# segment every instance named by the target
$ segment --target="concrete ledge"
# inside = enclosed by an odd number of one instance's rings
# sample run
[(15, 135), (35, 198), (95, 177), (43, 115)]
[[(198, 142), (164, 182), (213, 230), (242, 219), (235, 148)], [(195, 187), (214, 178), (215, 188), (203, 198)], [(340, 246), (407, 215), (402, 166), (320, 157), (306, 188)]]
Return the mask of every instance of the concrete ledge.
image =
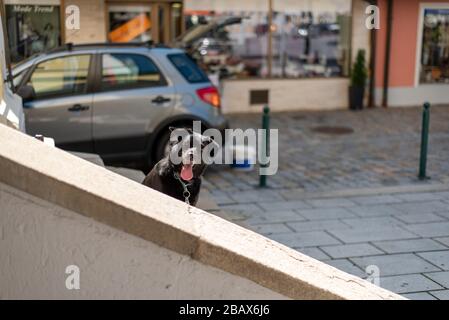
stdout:
[(159, 246), (193, 258), (199, 262), (245, 278), (285, 296), (296, 299), (401, 299), (402, 297), (311, 258), (258, 234), (176, 200), (56, 148), (49, 147), (38, 141), (6, 126), (0, 124), (0, 182), (22, 191), (153, 243)]

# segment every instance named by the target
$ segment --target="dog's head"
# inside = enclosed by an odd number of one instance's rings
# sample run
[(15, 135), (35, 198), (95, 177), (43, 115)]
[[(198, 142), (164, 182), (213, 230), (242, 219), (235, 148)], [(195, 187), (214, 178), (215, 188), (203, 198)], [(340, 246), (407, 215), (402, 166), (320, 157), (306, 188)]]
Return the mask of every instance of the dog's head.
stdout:
[(185, 181), (189, 181), (193, 179), (201, 177), (210, 161), (214, 156), (214, 152), (218, 145), (212, 138), (193, 131), (189, 128), (171, 128), (170, 145), (170, 150), (168, 155), (170, 164), (175, 172)]

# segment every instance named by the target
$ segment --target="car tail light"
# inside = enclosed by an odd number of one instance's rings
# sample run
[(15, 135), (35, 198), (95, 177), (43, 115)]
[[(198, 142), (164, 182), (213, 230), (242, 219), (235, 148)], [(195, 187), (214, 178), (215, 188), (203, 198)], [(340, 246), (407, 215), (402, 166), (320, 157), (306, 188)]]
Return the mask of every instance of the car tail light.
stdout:
[(199, 98), (205, 102), (215, 107), (220, 108), (220, 96), (218, 91), (216, 87), (212, 86), (211, 87), (201, 88), (196, 91)]

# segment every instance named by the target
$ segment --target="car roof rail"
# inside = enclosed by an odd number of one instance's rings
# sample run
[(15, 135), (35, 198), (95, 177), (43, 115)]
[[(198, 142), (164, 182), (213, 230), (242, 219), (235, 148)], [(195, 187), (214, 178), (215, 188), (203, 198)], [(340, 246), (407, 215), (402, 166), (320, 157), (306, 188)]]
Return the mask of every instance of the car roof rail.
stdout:
[(160, 43), (156, 44), (151, 40), (143, 42), (115, 42), (111, 43), (111, 42), (87, 43), (75, 44), (71, 42), (66, 43), (56, 48), (52, 49), (46, 52), (70, 51), (75, 48), (92, 47), (137, 47), (160, 48), (170, 48), (166, 45)]
[(105, 47), (105, 48), (109, 47), (113, 48), (122, 47), (136, 47), (159, 48), (172, 48), (164, 44), (159, 43), (155, 44), (152, 40), (144, 42), (123, 42), (117, 43), (119, 42), (111, 43), (106, 42), (92, 43), (87, 43), (75, 44), (71, 42), (66, 43), (60, 46), (41, 52), (45, 54), (62, 52), (65, 51), (71, 51), (76, 48), (80, 48), (80, 49), (84, 48), (95, 47)]

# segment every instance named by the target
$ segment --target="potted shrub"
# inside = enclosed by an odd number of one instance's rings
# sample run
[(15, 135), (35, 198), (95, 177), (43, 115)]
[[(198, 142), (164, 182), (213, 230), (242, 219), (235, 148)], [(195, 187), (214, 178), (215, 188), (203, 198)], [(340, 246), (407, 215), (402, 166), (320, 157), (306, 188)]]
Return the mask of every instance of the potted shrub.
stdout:
[(350, 109), (355, 110), (359, 110), (363, 108), (363, 103), (365, 90), (365, 86), (367, 77), (367, 70), (365, 64), (365, 51), (360, 49), (357, 53), (356, 61), (355, 62), (351, 74), (349, 91), (349, 95)]

